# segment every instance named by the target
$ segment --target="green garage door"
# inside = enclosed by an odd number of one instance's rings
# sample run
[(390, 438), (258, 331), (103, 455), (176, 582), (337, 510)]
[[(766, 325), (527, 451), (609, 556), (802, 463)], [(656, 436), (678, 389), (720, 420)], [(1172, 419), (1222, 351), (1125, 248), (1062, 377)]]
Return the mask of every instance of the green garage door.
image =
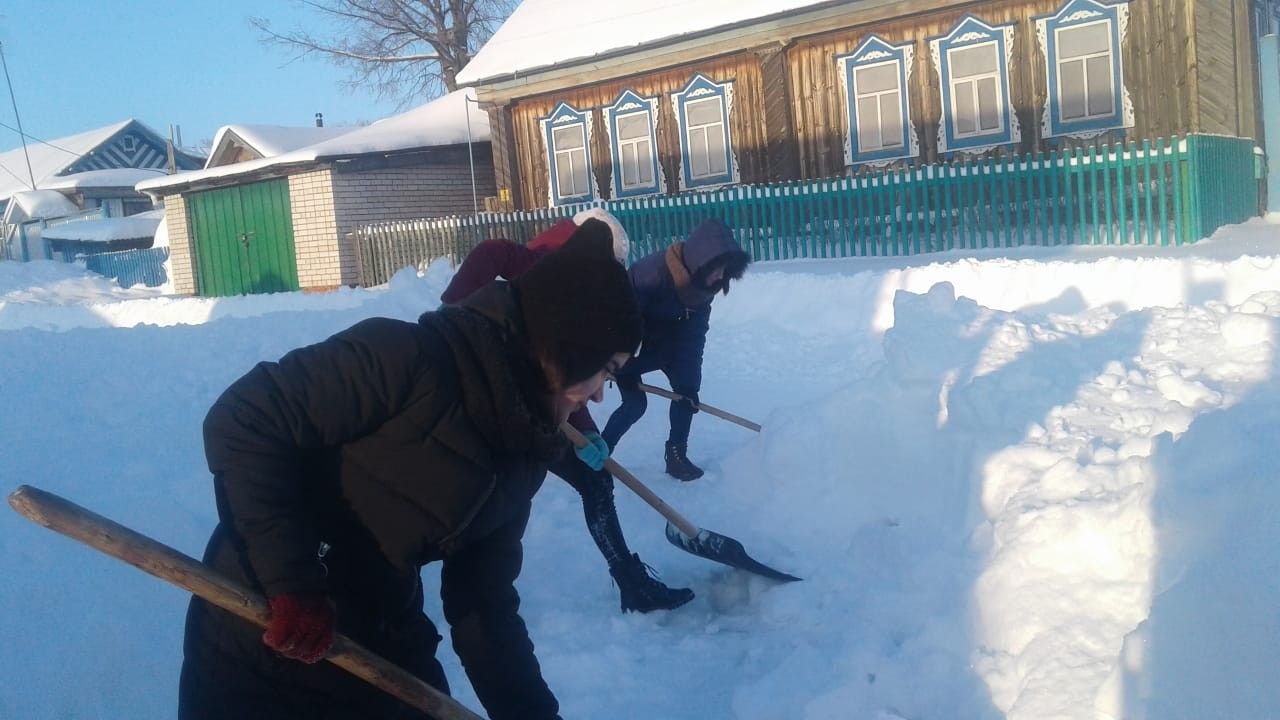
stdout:
[(187, 202), (193, 246), (196, 257), (197, 293), (204, 296), (225, 296), (295, 290), (299, 289), (287, 180), (279, 179), (189, 194)]

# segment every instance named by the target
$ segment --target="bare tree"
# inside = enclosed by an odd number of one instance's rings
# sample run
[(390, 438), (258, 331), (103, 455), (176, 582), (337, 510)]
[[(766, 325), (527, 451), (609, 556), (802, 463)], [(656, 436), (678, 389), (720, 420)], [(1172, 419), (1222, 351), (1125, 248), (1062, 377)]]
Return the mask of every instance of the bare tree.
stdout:
[(325, 20), (332, 31), (319, 35), (299, 28), (278, 32), (266, 18), (254, 17), (249, 20), (268, 41), (297, 52), (297, 57), (319, 54), (351, 72), (350, 86), (374, 88), (380, 98), (397, 100), (403, 108), (417, 99), (457, 89), (456, 75), (511, 12), (517, 0), (297, 0)]

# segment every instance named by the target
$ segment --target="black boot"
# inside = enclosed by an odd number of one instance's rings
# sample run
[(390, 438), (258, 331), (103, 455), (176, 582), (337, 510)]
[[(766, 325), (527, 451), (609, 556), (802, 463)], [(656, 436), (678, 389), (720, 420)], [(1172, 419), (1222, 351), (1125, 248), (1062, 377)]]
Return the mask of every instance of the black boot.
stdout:
[(655, 578), (650, 567), (641, 562), (637, 554), (633, 554), (609, 569), (621, 592), (621, 611), (626, 612), (635, 611), (645, 613), (656, 610), (676, 609), (694, 599), (693, 591), (686, 588), (670, 588)]
[(665, 451), (666, 473), (682, 481), (691, 481), (703, 477), (704, 471), (692, 463), (687, 456), (687, 444), (667, 442)]

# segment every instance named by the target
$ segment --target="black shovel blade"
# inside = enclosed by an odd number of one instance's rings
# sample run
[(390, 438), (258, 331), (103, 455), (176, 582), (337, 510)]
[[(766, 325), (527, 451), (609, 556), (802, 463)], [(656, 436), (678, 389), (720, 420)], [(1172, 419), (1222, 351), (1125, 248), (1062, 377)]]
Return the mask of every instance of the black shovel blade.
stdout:
[(674, 545), (692, 554), (717, 562), (769, 578), (785, 582), (800, 581), (801, 578), (781, 572), (763, 564), (749, 556), (740, 542), (727, 536), (700, 528), (697, 536), (692, 538), (686, 536), (669, 521), (666, 527), (666, 537)]

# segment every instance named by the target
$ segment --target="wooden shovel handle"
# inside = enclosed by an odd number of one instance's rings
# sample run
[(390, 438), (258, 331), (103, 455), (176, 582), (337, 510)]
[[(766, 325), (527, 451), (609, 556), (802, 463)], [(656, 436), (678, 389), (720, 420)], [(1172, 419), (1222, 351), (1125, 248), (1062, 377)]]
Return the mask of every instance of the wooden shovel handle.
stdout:
[[(688, 538), (698, 537), (699, 529), (654, 493), (636, 477), (610, 457), (605, 462), (606, 469), (664, 517)], [(560, 427), (563, 434), (578, 448), (585, 447), (590, 441), (567, 422), (563, 422)]]
[[(762, 426), (754, 422), (699, 401), (697, 405), (698, 410), (721, 418), (756, 432), (761, 432)], [(671, 391), (644, 383), (639, 383), (638, 387), (642, 390), (649, 393), (672, 400), (683, 400), (684, 396)]]
[[(9, 496), (9, 503), (20, 514), (38, 524), (56, 531), (190, 592), (248, 621), (265, 628), (271, 614), (265, 598), (224, 577), (206, 565), (168, 546), (92, 512), (55, 494), (23, 484)], [(345, 636), (337, 634), (326, 660), (438, 720), (485, 720), (478, 715), (408, 672), (382, 658)]]

